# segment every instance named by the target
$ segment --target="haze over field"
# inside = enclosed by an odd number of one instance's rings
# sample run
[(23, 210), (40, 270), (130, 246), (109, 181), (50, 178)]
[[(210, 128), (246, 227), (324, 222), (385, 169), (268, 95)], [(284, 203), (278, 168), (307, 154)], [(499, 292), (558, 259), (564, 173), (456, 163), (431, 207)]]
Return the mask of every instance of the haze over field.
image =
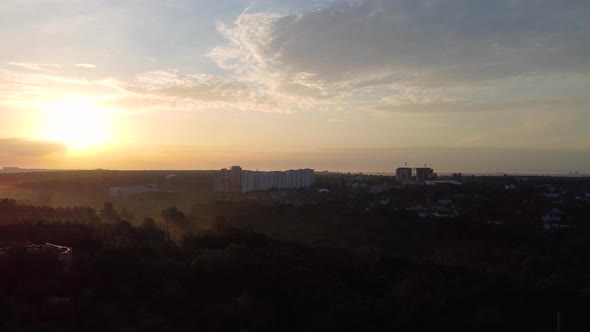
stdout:
[(521, 172), (544, 173), (590, 172), (590, 57), (589, 1), (540, 1), (312, 0), (145, 1), (3, 0), (0, 5), (0, 165), (45, 168), (211, 169), (238, 163), (246, 168), (275, 169), (304, 167), (348, 171), (390, 171), (405, 162), (416, 166), (426, 163), (443, 172)]

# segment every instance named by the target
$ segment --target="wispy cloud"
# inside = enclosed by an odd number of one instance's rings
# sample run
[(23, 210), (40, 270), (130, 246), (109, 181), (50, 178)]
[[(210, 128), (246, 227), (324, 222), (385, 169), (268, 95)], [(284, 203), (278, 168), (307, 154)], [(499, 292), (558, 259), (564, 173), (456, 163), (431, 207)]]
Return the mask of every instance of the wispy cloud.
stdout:
[(96, 67), (97, 66), (93, 64), (83, 63), (79, 63), (81, 64), (77, 64), (74, 66), (78, 67), (91, 69), (95, 69)]
[(229, 27), (221, 25), (219, 30), (230, 42), (216, 59), (221, 66), (233, 68), (226, 63), (255, 64), (261, 69), (281, 67), (293, 74), (304, 72), (313, 73), (317, 79), (335, 82), (352, 80), (362, 83), (365, 76), (374, 82), (379, 77), (382, 83), (398, 83), (417, 86), (437, 86), (470, 84), (530, 75), (546, 74), (573, 75), (590, 70), (590, 63), (585, 55), (590, 49), (585, 37), (590, 30), (590, 25), (584, 24), (590, 5), (584, 2), (570, 2), (566, 7), (549, 0), (535, 1), (514, 1), (504, 0), (485, 3), (462, 0), (439, 2), (420, 0), (391, 1), (387, 0), (361, 0), (348, 3), (337, 3), (325, 9), (300, 15), (253, 14), (244, 13)]
[[(157, 102), (161, 108), (208, 109), (224, 108), (287, 113), (306, 111), (350, 109), (397, 113), (413, 110), (419, 113), (441, 113), (484, 108), (490, 105), (504, 106), (514, 100), (544, 100), (561, 98), (560, 92), (573, 85), (582, 90), (590, 89), (589, 26), (590, 3), (583, 1), (568, 1), (566, 5), (550, 0), (524, 1), (502, 0), (488, 2), (464, 0), (435, 1), (427, 0), (375, 0), (323, 1), (317, 6), (301, 6), (292, 14), (248, 9), (236, 16), (221, 15), (213, 31), (207, 31), (206, 43), (191, 42), (200, 34), (192, 19), (165, 33), (158, 26), (145, 23), (187, 19), (179, 13), (191, 7), (191, 2), (176, 6), (148, 0), (145, 4), (115, 4), (93, 1), (88, 4), (21, 3), (15, 0), (5, 5), (7, 12), (21, 8), (36, 24), (26, 28), (18, 22), (7, 22), (3, 34), (7, 38), (17, 31), (29, 42), (14, 40), (15, 50), (32, 54), (48, 49), (47, 34), (60, 35), (50, 53), (61, 55), (61, 49), (71, 64), (51, 64), (52, 60), (16, 61), (12, 53), (5, 65), (22, 75), (20, 85), (27, 91), (42, 84), (31, 82), (36, 79), (68, 85), (88, 83), (106, 88), (97, 81), (108, 82), (113, 91), (100, 91), (111, 100), (145, 100), (147, 105)], [(87, 71), (88, 79), (70, 75), (63, 71), (73, 66), (92, 70), (101, 63), (101, 70)], [(175, 71), (165, 67), (181, 57), (192, 59)], [(91, 42), (80, 36), (98, 29), (104, 33)], [(99, 61), (111, 61), (112, 72), (106, 77), (93, 77), (109, 67)], [(403, 98), (427, 98), (428, 102), (390, 103)], [(141, 8), (134, 21), (118, 13)], [(59, 6), (54, 15), (39, 15), (52, 6)], [(202, 67), (194, 68), (194, 53), (206, 57), (197, 60)], [(218, 68), (203, 70), (205, 61)], [(536, 88), (539, 81), (546, 81), (544, 90)], [(490, 102), (480, 95), (490, 95), (497, 90)], [(83, 45), (88, 52), (77, 53), (80, 47), (71, 45)], [(160, 68), (153, 62), (144, 59), (157, 57)], [(167, 42), (179, 48), (160, 47)], [(514, 95), (526, 89), (527, 95)], [(142, 39), (137, 34), (154, 37)], [(33, 73), (47, 75), (33, 77)]]
[[(22, 72), (23, 71), (0, 67), (0, 102), (7, 102), (21, 104), (29, 104), (34, 103), (40, 100), (54, 99), (67, 94), (91, 94), (96, 93), (99, 85), (91, 80), (84, 78), (60, 74), (58, 70), (60, 66), (55, 65), (56, 71), (36, 70)], [(37, 64), (31, 64), (27, 67), (35, 68), (41, 66)]]
[(486, 101), (451, 99), (415, 100), (406, 98), (388, 97), (382, 98), (379, 102), (370, 104), (366, 111), (383, 116), (389, 115), (393, 116), (398, 115), (424, 115), (458, 113), (497, 112), (507, 112), (530, 111), (544, 112), (551, 111), (557, 112), (572, 111), (584, 111), (590, 103), (590, 97), (582, 96), (576, 97), (565, 97), (530, 99), (509, 99)]
[[(336, 111), (344, 109), (382, 116), (397, 114), (435, 114), (505, 110), (516, 112), (533, 107), (579, 109), (580, 102), (565, 100), (577, 94), (561, 95), (568, 86), (590, 87), (590, 61), (586, 55), (590, 52), (590, 44), (585, 37), (590, 33), (590, 25), (584, 24), (590, 5), (584, 2), (571, 2), (566, 7), (547, 0), (532, 2), (503, 0), (487, 3), (459, 0), (436, 2), (424, 0), (359, 0), (348, 2), (328, 2), (325, 6), (298, 15), (245, 11), (231, 22), (217, 21), (216, 30), (226, 41), (210, 49), (204, 56), (223, 71), (209, 74), (186, 70), (155, 69), (137, 73), (134, 78), (113, 76), (90, 79), (64, 74), (60, 65), (28, 62), (8, 62), (8, 66), (28, 70), (21, 72), (5, 69), (0, 81), (5, 95), (30, 94), (47, 85), (41, 82), (50, 82), (61, 86), (84, 85), (100, 87), (104, 102), (115, 106), (194, 111), (225, 109), (289, 113), (301, 111)], [(78, 68), (96, 69), (93, 63), (77, 63)], [(544, 82), (544, 90), (536, 88), (540, 81)]]
[(347, 123), (351, 121), (344, 119), (333, 118), (331, 118), (327, 120), (328, 122), (333, 123)]
[(57, 71), (61, 66), (57, 64), (49, 64), (37, 63), (15, 62), (8, 62), (7, 64), (9, 65), (31, 70), (44, 72), (49, 73), (56, 73)]
[[(299, 15), (243, 12), (232, 24), (217, 22), (217, 31), (228, 40), (226, 44), (212, 49), (206, 56), (236, 79), (255, 85), (271, 94), (295, 96), (315, 101), (310, 105), (330, 107), (344, 103), (352, 108), (362, 108), (374, 101), (376, 109), (446, 112), (458, 110), (466, 111), (497, 106), (503, 109), (513, 105), (516, 112), (523, 104), (511, 100), (530, 97), (501, 96), (519, 89), (532, 90), (540, 80), (550, 81), (555, 91), (574, 82), (589, 87), (590, 61), (586, 55), (590, 52), (590, 44), (586, 37), (590, 32), (590, 25), (585, 23), (590, 10), (590, 4), (583, 2), (571, 2), (564, 6), (548, 0), (534, 1), (496, 1), (488, 3), (459, 0), (441, 2), (424, 0), (378, 1), (359, 0), (345, 3), (338, 2), (321, 9)], [(383, 104), (383, 97), (418, 97), (430, 95), (441, 100), (435, 103), (415, 103), (401, 107)], [(477, 96), (495, 90), (499, 92), (492, 103), (480, 100)], [(542, 104), (548, 96), (540, 91), (527, 104)]]
[(177, 71), (169, 71), (160, 70), (139, 74), (133, 82), (123, 85), (124, 92), (104, 102), (112, 106), (127, 106), (140, 107), (146, 109), (165, 109), (183, 111), (221, 110), (236, 110), (270, 112), (289, 112), (288, 106), (272, 96), (238, 81), (224, 79), (217, 76), (201, 74), (184, 74)]

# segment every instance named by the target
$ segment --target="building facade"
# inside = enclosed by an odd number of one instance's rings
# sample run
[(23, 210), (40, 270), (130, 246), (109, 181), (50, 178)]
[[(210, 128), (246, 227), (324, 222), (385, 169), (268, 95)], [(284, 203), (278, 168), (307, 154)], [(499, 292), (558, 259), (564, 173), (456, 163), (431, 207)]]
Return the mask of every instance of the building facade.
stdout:
[(434, 173), (432, 168), (424, 167), (422, 168), (416, 168), (416, 182), (419, 183), (425, 183), (425, 181), (430, 179), (434, 177)]
[(223, 169), (215, 173), (214, 178), (214, 191), (219, 192), (241, 192), (241, 184), (242, 168), (239, 166), (233, 166), (229, 169)]
[(224, 169), (216, 173), (214, 188), (216, 192), (246, 192), (258, 190), (266, 190), (274, 188), (279, 189), (293, 189), (309, 187), (313, 185), (315, 178), (314, 169), (305, 169), (281, 171), (247, 171), (243, 170), (238, 166), (233, 166), (230, 170)]
[(411, 181), (412, 179), (412, 168), (408, 167), (401, 167), (396, 169), (396, 180), (400, 182), (404, 182)]

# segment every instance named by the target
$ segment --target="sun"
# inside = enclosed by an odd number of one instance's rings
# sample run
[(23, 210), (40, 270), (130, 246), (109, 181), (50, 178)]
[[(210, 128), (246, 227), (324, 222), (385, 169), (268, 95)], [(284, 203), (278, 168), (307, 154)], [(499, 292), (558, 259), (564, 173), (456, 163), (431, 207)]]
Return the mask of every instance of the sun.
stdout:
[(111, 130), (108, 119), (108, 110), (99, 107), (93, 99), (78, 97), (58, 101), (38, 106), (43, 113), (40, 134), (41, 138), (45, 140), (58, 141), (66, 144), (69, 149), (74, 150), (86, 150), (94, 146), (104, 145), (109, 141), (111, 134)]

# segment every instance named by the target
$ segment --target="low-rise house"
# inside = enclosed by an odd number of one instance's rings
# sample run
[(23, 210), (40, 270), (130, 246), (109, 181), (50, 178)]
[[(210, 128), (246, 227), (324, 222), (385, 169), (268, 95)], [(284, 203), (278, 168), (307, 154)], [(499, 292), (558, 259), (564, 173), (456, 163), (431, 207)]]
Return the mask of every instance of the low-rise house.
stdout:
[(562, 210), (556, 208), (552, 208), (549, 212), (542, 217), (543, 227), (544, 229), (548, 230), (554, 228), (568, 228), (572, 226), (570, 225), (564, 224), (563, 225), (562, 220), (565, 214)]

